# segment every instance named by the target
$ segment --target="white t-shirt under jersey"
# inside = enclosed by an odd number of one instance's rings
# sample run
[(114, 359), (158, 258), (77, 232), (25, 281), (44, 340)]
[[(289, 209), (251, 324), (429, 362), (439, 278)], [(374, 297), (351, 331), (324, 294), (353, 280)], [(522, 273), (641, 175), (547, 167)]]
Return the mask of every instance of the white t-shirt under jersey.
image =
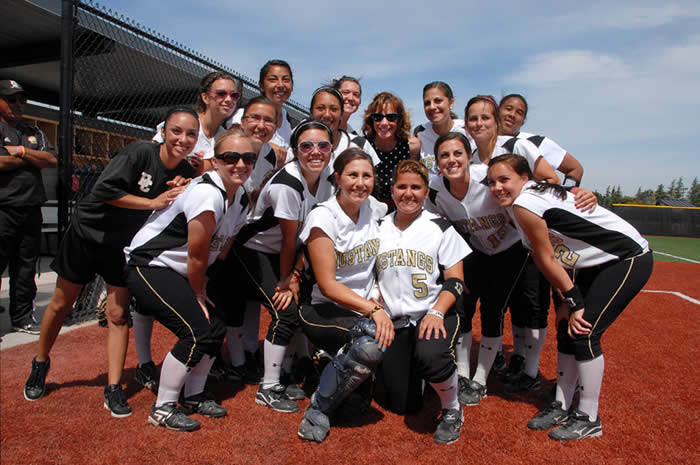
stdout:
[[(313, 229), (318, 228), (333, 241), (335, 251), (336, 267), (335, 277), (338, 282), (346, 286), (358, 295), (364, 298), (368, 298), (375, 283), (374, 272), (375, 261), (379, 245), (379, 232), (378, 219), (386, 213), (387, 206), (370, 197), (361, 205), (358, 222), (354, 223), (343, 210), (334, 196), (329, 200), (319, 204), (310, 212), (300, 234), (301, 241), (306, 243)], [(322, 293), (317, 284), (313, 286), (311, 304), (334, 302)]]
[(438, 281), (442, 269), (450, 269), (472, 251), (465, 241), (446, 220), (424, 210), (404, 231), (399, 230), (394, 223), (395, 211), (380, 220), (379, 234), (380, 240), (379, 252), (375, 263), (381, 295), (385, 303), (385, 308), (397, 328), (416, 323), (437, 301), (442, 288)]
[[(592, 212), (582, 212), (575, 207), (574, 195), (568, 192), (565, 200), (561, 200), (549, 191), (545, 192), (536, 192), (529, 188), (535, 184), (530, 180), (523, 188), (521, 193), (509, 209), (512, 211), (513, 206), (519, 206), (532, 212), (546, 221), (555, 256), (563, 266), (570, 269), (593, 267), (610, 261), (635, 257), (649, 251), (648, 243), (633, 226), (605, 208), (599, 206)], [(516, 224), (524, 244), (528, 249), (532, 249), (530, 242), (520, 227)]]
[(425, 207), (430, 211), (445, 217), (463, 237), (469, 237), (470, 245), (486, 255), (492, 255), (505, 251), (521, 240), (514, 224), (508, 215), (507, 211), (499, 205), (490, 193), (488, 186), (484, 183), (487, 173), (487, 166), (483, 164), (470, 164), (469, 169), (470, 179), (467, 193), (463, 199), (458, 199), (449, 192), (449, 182), (442, 176), (433, 179), (430, 184), (430, 192), (425, 201)]

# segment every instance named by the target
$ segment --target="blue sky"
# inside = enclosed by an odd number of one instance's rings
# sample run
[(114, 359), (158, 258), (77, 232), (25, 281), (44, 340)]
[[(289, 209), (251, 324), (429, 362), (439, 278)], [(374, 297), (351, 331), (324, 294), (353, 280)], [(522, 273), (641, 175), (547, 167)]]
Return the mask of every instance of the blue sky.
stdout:
[[(362, 111), (377, 92), (389, 90), (402, 98), (410, 112), (413, 126), (426, 121), (422, 106), (422, 86), (433, 80), (447, 81), (456, 93), (455, 112), (462, 117), (466, 101), (475, 94), (493, 94), (497, 99), (511, 91), (524, 94), (531, 108), (523, 130), (551, 137), (581, 161), (584, 167), (583, 186), (604, 191), (607, 185), (621, 185), (623, 192), (633, 196), (638, 187), (654, 188), (682, 175), (687, 188), (700, 171), (697, 136), (700, 128), (700, 1), (549, 1), (531, 2), (415, 1), (392, 2), (356, 0), (349, 2), (266, 0), (261, 2), (113, 0), (102, 4), (256, 80), (261, 65), (269, 58), (283, 58), (292, 65), (295, 79), (293, 99), (308, 106), (312, 90), (336, 76), (346, 74), (360, 77), (363, 87)], [(360, 110), (350, 122), (358, 128)]]

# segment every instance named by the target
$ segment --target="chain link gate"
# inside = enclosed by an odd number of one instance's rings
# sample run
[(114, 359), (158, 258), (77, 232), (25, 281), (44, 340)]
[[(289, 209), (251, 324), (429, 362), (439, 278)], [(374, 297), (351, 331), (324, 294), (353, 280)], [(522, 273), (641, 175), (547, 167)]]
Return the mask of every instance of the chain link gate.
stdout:
[[(137, 140), (150, 140), (158, 123), (162, 121), (168, 108), (175, 106), (194, 106), (200, 79), (211, 71), (224, 70), (241, 80), (242, 96), (239, 106), (260, 93), (255, 81), (222, 65), (94, 2), (75, 1), (72, 44), (73, 75), (72, 84), (71, 120), (73, 131), (73, 152), (69, 165), (70, 178), (66, 198), (70, 199), (65, 217), (70, 217), (72, 207), (92, 189), (99, 176), (112, 158), (125, 146)], [(84, 288), (73, 310), (66, 320), (68, 325), (94, 318), (99, 295), (104, 295), (104, 283), (99, 277)], [(288, 102), (285, 106), (293, 121), (298, 121), (308, 115), (308, 110), (297, 103)]]

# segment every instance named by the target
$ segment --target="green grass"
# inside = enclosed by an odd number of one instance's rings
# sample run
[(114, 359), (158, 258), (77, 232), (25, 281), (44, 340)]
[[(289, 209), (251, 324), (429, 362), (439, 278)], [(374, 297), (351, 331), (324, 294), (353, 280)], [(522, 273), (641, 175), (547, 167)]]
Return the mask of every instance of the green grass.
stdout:
[(665, 261), (691, 263), (686, 260), (679, 259), (666, 255), (659, 254), (659, 252), (689, 259), (696, 261), (700, 261), (700, 239), (694, 238), (671, 237), (657, 236), (644, 236), (649, 241), (650, 247), (654, 252), (654, 259), (658, 261)]

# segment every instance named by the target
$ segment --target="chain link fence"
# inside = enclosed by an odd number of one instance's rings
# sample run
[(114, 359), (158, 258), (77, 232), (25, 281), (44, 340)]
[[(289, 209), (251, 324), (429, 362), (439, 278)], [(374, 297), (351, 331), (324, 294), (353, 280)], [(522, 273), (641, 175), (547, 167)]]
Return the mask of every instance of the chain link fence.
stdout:
[[(64, 193), (69, 202), (58, 207), (67, 209), (63, 218), (69, 218), (71, 208), (92, 189), (97, 179), (109, 162), (125, 145), (140, 139), (150, 140), (158, 123), (163, 120), (168, 107), (184, 105), (194, 106), (200, 79), (211, 71), (224, 70), (242, 81), (242, 99), (239, 106), (260, 93), (255, 81), (235, 71), (159, 34), (92, 1), (74, 1), (72, 51), (72, 86), (71, 119), (73, 139), (73, 153), (67, 165), (71, 177), (62, 184), (71, 191)], [(73, 323), (95, 317), (94, 297), (102, 294), (103, 281), (99, 279), (84, 290), (69, 319)], [(286, 109), (294, 122), (308, 115), (308, 110), (295, 102), (287, 102)]]

